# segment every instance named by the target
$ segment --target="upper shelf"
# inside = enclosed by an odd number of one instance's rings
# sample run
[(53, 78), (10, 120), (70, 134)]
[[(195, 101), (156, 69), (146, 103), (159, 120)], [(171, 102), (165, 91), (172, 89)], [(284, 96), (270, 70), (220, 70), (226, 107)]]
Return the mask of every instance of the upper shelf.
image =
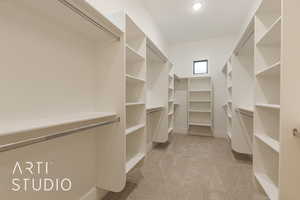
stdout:
[[(48, 21), (51, 20), (51, 23), (58, 23), (62, 25), (70, 30), (75, 31), (84, 35), (95, 41), (108, 42), (118, 40), (123, 32), (113, 24), (103, 15), (89, 4), (87, 1), (73, 0), (72, 1), (68, 0), (46, 1), (27, 0), (26, 3), (19, 3), (18, 8), (14, 5), (13, 6), (18, 9), (22, 8), (27, 10), (28, 12), (32, 12), (33, 15), (36, 15)], [(12, 0), (9, 4), (14, 4)], [(33, 13), (32, 11), (38, 11)]]
[(281, 66), (280, 62), (278, 62), (268, 67), (266, 67), (262, 70), (257, 72), (256, 75), (257, 77), (268, 76), (279, 76), (280, 74), (280, 66)]
[[(116, 113), (100, 112), (89, 112), (85, 113), (82, 113), (70, 115), (56, 117), (50, 118), (46, 118), (37, 120), (33, 120), (13, 122), (5, 123), (6, 122), (1, 123), (0, 136), (13, 135), (27, 132), (26, 133), (34, 131), (46, 131), (51, 128), (69, 125), (75, 126), (77, 124), (90, 121), (107, 119), (109, 118), (116, 117)], [(26, 134), (21, 134), (24, 135), (28, 135)]]
[(281, 17), (280, 17), (269, 27), (271, 28), (267, 29), (265, 33), (258, 39), (257, 43), (258, 47), (260, 45), (266, 45), (279, 46), (281, 41)]
[(128, 45), (126, 45), (126, 62), (129, 63), (134, 63), (141, 62), (145, 60), (145, 57), (143, 56), (135, 50)]

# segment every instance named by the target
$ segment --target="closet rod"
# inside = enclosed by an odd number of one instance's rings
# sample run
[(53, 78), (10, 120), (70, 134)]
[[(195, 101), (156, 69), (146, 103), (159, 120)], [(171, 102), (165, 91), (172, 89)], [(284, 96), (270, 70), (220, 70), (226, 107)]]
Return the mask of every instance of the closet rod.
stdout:
[(83, 126), (76, 128), (66, 130), (47, 135), (29, 139), (23, 140), (13, 143), (2, 145), (0, 147), (0, 152), (3, 152), (20, 148), (47, 141), (57, 138), (66, 136), (74, 134), (78, 132), (87, 130), (102, 126), (108, 125), (111, 124), (118, 122), (120, 122), (120, 117), (114, 119), (113, 120), (95, 123)]
[(162, 56), (157, 53), (156, 52), (151, 46), (147, 44), (147, 46), (154, 54), (160, 58), (160, 60), (164, 62), (165, 63), (168, 61), (164, 58), (162, 58)]
[(114, 37), (115, 39), (120, 40), (120, 36), (119, 36), (104, 26), (100, 24), (96, 21), (87, 15), (79, 9), (70, 3), (66, 0), (56, 0), (73, 11), (77, 14), (81, 16), (81, 17), (89, 22), (95, 26), (99, 29), (106, 32), (107, 33), (108, 33)]

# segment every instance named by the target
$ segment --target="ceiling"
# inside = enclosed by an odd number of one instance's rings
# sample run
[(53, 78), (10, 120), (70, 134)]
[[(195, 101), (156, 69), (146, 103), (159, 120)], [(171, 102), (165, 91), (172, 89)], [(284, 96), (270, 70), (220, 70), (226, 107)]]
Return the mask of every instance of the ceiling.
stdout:
[(197, 0), (203, 3), (203, 7), (196, 13), (192, 8), (195, 0), (143, 0), (145, 7), (151, 14), (169, 43), (172, 44), (187, 42), (197, 41), (205, 39), (227, 35), (231, 35), (239, 33), (241, 28), (244, 23), (253, 4), (253, 0)]

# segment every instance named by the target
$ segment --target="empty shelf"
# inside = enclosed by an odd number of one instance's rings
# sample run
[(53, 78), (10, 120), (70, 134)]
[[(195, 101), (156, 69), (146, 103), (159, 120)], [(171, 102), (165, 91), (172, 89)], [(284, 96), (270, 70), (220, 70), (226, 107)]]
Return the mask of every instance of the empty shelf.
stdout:
[(274, 151), (279, 152), (280, 150), (280, 143), (274, 139), (267, 135), (263, 134), (255, 134), (256, 139), (257, 138), (273, 149)]
[(209, 123), (199, 123), (189, 122), (189, 125), (194, 126), (198, 126), (211, 127), (211, 124)]
[(245, 107), (241, 106), (237, 108), (242, 112), (248, 112), (253, 114), (254, 110), (253, 108)]
[(272, 65), (273, 66), (266, 67), (262, 70), (256, 73), (257, 78), (258, 77), (267, 76), (279, 76), (280, 74), (280, 62), (278, 62)]
[(209, 103), (212, 101), (208, 100), (191, 100), (188, 102), (195, 103)]
[(173, 128), (172, 127), (168, 129), (168, 133), (169, 135), (172, 131), (173, 133)]
[(279, 45), (281, 41), (281, 17), (279, 17), (270, 27), (261, 37), (257, 42), (257, 45)]
[(100, 112), (86, 112), (88, 113), (83, 113), (70, 115), (48, 118), (36, 120), (21, 121), (10, 123), (3, 123), (0, 130), (0, 135), (7, 135), (20, 133), (39, 130), (46, 129), (58, 126), (69, 125), (83, 122), (93, 120), (99, 120), (112, 117), (117, 117), (116, 113)]
[(189, 110), (189, 112), (193, 112), (204, 113), (211, 113), (211, 111), (197, 110)]
[(280, 105), (276, 104), (256, 104), (256, 107), (269, 108), (274, 109), (278, 109), (279, 110), (280, 109)]
[(169, 90), (174, 90), (174, 88), (170, 87), (169, 86)]
[(126, 135), (128, 135), (137, 131), (145, 127), (145, 124), (142, 124), (129, 128), (126, 129)]
[(169, 101), (170, 103), (175, 101), (173, 100), (175, 99), (170, 99)]
[(131, 103), (126, 103), (126, 106), (134, 106), (145, 105), (145, 103), (143, 102), (133, 102)]
[(126, 81), (128, 81), (134, 83), (140, 83), (138, 82), (143, 83), (146, 81), (143, 79), (142, 79), (135, 77), (131, 75), (128, 75), (127, 73), (126, 77)]
[(128, 161), (127, 160), (126, 167), (126, 173), (127, 173), (133, 169), (138, 163), (144, 159), (145, 155), (144, 153), (138, 153), (137, 155), (132, 158)]
[(147, 106), (146, 110), (148, 111), (155, 110), (159, 110), (163, 109), (164, 106), (162, 105), (158, 105), (156, 106)]
[(258, 173), (255, 173), (255, 176), (257, 180), (261, 186), (264, 190), (267, 195), (270, 199), (271, 200), (278, 200), (278, 189), (277, 187), (271, 180), (267, 175)]
[(202, 89), (200, 90), (190, 90), (189, 92), (195, 93), (198, 92), (211, 92), (211, 89)]
[(135, 63), (140, 62), (145, 60), (145, 57), (141, 55), (135, 50), (129, 46), (127, 44), (126, 47), (126, 62), (133, 63)]
[(169, 115), (169, 116), (174, 114), (175, 113), (171, 112), (167, 114)]

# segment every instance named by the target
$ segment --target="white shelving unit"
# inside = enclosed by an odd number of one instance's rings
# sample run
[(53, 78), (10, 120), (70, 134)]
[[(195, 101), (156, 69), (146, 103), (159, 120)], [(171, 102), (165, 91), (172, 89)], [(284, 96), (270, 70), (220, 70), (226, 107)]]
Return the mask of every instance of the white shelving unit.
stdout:
[(146, 130), (145, 126), (146, 122), (146, 76), (146, 36), (127, 14), (125, 16), (125, 24), (126, 46), (125, 50), (126, 52), (126, 76), (125, 74), (126, 82), (126, 128), (125, 132), (126, 138), (126, 161), (125, 170), (127, 174), (140, 163), (144, 158), (146, 154)]
[[(40, 160), (53, 162), (55, 166), (52, 170), (51, 174), (58, 177), (62, 174), (71, 179), (74, 184), (80, 183), (85, 187), (73, 187), (69, 194), (76, 199), (80, 199), (79, 194), (84, 194), (88, 188), (85, 186), (92, 186), (115, 192), (120, 191), (125, 186), (124, 165), (125, 156), (124, 151), (125, 136), (123, 132), (125, 125), (124, 100), (125, 96), (124, 85), (124, 37), (122, 31), (110, 22), (107, 18), (92, 7), (85, 1), (74, 0), (70, 1), (37, 1), (33, 0), (21, 1), (14, 0), (1, 2), (0, 10), (1, 14), (1, 38), (6, 38), (1, 43), (1, 89), (2, 95), (1, 106), (1, 145), (27, 140), (48, 135), (54, 135), (60, 132), (96, 123), (108, 121), (120, 116), (121, 121), (109, 125), (81, 131), (73, 135), (66, 136), (1, 153), (0, 159), (1, 167), (1, 174), (11, 174), (11, 165), (24, 160), (31, 161)], [(12, 193), (8, 190), (2, 190), (1, 195), (8, 199), (32, 199), (32, 193)], [(40, 192), (38, 199), (49, 199), (49, 193)], [(54, 199), (62, 199), (61, 193), (50, 195)], [(9, 185), (8, 180), (2, 179), (0, 185)]]
[(224, 106), (227, 120), (227, 133), (231, 147), (236, 156), (242, 154), (248, 157), (252, 154), (253, 128), (254, 97), (254, 26), (254, 17), (249, 21), (248, 25), (238, 41), (230, 57), (223, 68), (223, 74), (225, 75), (227, 86), (227, 101)]
[(213, 136), (213, 90), (212, 81), (210, 76), (203, 76), (199, 77), (192, 77), (188, 78), (188, 120), (189, 134), (209, 136)]
[(149, 152), (152, 148), (154, 143), (164, 143), (168, 141), (168, 78), (168, 60), (164, 54), (158, 49), (152, 41), (148, 37), (147, 42), (147, 112), (147, 148)]
[(254, 161), (254, 171), (257, 181), (271, 200), (279, 200), (279, 167), (280, 145), (280, 132), (279, 128), (280, 120), (280, 94), (281, 50), (281, 0), (263, 0), (259, 8), (256, 13), (255, 22), (255, 72), (256, 76), (255, 83), (255, 101), (254, 124), (254, 131), (255, 135), (254, 140), (254, 153), (253, 157)]
[(168, 81), (168, 135), (172, 133), (173, 133), (174, 129), (174, 106), (175, 90), (175, 86), (174, 69), (173, 64), (169, 63)]

